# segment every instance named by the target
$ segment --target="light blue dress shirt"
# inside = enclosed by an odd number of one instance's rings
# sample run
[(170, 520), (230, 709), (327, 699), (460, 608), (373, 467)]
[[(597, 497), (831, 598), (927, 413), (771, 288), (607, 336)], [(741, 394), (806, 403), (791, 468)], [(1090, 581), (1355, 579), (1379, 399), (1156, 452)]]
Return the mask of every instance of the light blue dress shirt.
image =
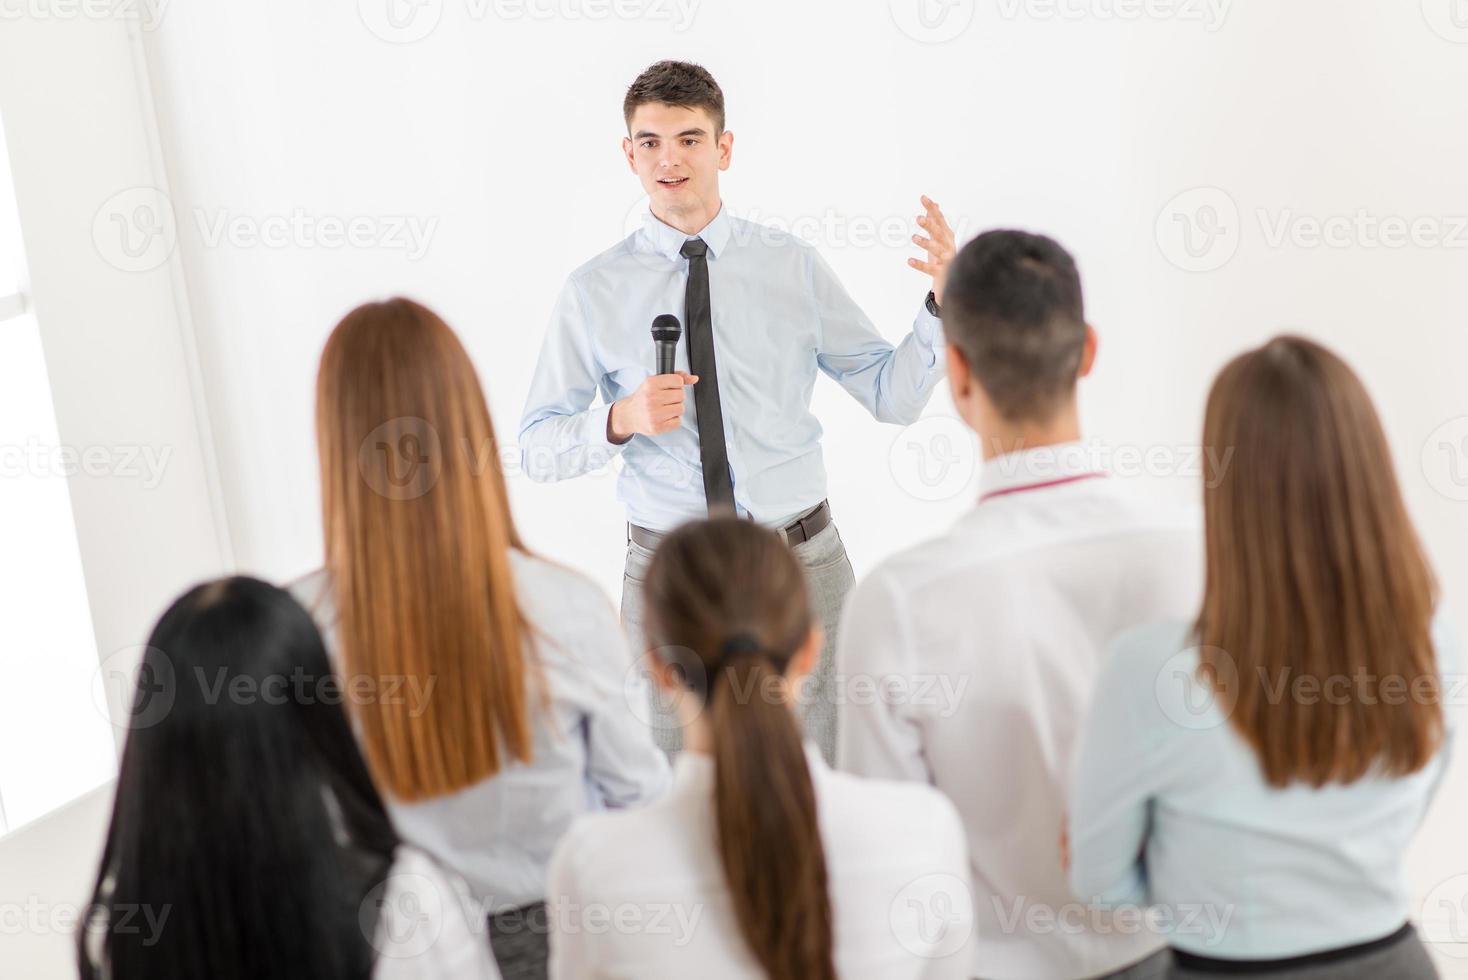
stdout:
[[(707, 514), (693, 394), (689, 389), (680, 428), (654, 437), (636, 435), (619, 447), (605, 437), (611, 403), (632, 394), (656, 368), (650, 328), (654, 316), (670, 312), (684, 322), (688, 261), (679, 254), (684, 241), (699, 236), (707, 244), (713, 329), (722, 412), (737, 511), (772, 526), (785, 525), (826, 497), (826, 477), (820, 445), (821, 426), (809, 409), (818, 367), (840, 384), (880, 421), (908, 425), (917, 419), (943, 372), (940, 322), (921, 305), (912, 330), (896, 347), (882, 338), (813, 247), (782, 231), (733, 217), (723, 208), (698, 235), (687, 235), (646, 214), (642, 228), (572, 273), (559, 296), (521, 420), (519, 439), (524, 471), (538, 483), (563, 479), (600, 469), (621, 454), (618, 494), (631, 522), (658, 531)], [(689, 372), (686, 322), (676, 359), (677, 369)]]
[[(1070, 824), (1072, 890), (1078, 898), (1107, 905), (1157, 905), (1161, 929), (1172, 947), (1201, 956), (1240, 960), (1281, 959), (1355, 945), (1390, 935), (1407, 921), (1412, 902), (1403, 874), (1403, 853), (1419, 826), (1447, 764), (1447, 747), (1421, 771), (1399, 779), (1373, 775), (1347, 785), (1270, 787), (1264, 780), (1254, 752), (1227, 719), (1220, 700), (1194, 679), (1198, 658), (1186, 624), (1172, 623), (1143, 626), (1118, 637), (1103, 668), (1079, 742), (1073, 773)], [(1457, 729), (1461, 654), (1451, 631), (1439, 619), (1432, 631), (1443, 687), (1449, 741)]]

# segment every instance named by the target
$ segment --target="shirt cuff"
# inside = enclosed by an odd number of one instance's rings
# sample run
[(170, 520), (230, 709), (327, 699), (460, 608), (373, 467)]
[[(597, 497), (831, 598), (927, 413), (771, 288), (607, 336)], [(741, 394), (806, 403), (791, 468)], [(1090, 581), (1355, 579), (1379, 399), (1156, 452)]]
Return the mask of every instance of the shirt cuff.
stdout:
[(932, 358), (929, 368), (940, 366), (945, 347), (945, 340), (942, 330), (940, 318), (931, 314), (923, 303), (920, 307), (913, 324), (913, 333), (922, 347), (932, 353)]
[(583, 443), (593, 452), (598, 453), (602, 457), (592, 469), (598, 468), (623, 450), (628, 443), (615, 443), (610, 440), (608, 427), (612, 404), (608, 403), (588, 410), (587, 415), (587, 430), (584, 434)]

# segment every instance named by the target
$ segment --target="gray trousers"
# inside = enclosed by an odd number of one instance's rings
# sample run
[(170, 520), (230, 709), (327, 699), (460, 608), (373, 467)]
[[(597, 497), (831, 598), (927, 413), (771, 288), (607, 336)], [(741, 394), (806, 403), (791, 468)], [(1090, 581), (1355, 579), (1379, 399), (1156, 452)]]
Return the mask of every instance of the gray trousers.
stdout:
[[(833, 658), (837, 627), (842, 604), (854, 584), (854, 573), (834, 521), (811, 539), (794, 546), (793, 551), (803, 567), (815, 617), (825, 630), (825, 644), (803, 694), (801, 717), (806, 738), (816, 743), (827, 763), (834, 763), (836, 694), (833, 679)], [(627, 549), (621, 605), (622, 622), (634, 655), (644, 652), (642, 587), (653, 552), (629, 540)], [(653, 689), (650, 709), (654, 740), (670, 757), (682, 748), (682, 729), (664, 699)]]
[[(1272, 970), (1248, 973), (1251, 980), (1436, 980), (1439, 974), (1426, 948), (1415, 930), (1388, 945), (1371, 949), (1358, 955)], [(1208, 970), (1191, 969), (1175, 962), (1166, 976), (1168, 980), (1219, 980), (1227, 974)]]

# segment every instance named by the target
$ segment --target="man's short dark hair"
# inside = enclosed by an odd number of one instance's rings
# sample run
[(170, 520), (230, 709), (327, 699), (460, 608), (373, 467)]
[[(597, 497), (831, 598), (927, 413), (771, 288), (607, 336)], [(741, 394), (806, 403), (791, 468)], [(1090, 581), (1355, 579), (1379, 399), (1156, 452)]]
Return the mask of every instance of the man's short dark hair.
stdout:
[(716, 135), (723, 131), (725, 122), (724, 97), (718, 84), (706, 69), (694, 63), (669, 60), (663, 60), (651, 65), (636, 78), (629, 88), (624, 99), (624, 118), (629, 130), (632, 117), (637, 107), (651, 103), (667, 104), (684, 108), (705, 110), (713, 121)]
[(948, 270), (942, 300), (942, 323), (946, 340), (956, 348), (998, 412), (1009, 422), (1047, 422), (1073, 395), (1085, 345), (1086, 332), (1080, 279), (1073, 257), (1050, 237), (1013, 230), (997, 230), (982, 233), (962, 248)]

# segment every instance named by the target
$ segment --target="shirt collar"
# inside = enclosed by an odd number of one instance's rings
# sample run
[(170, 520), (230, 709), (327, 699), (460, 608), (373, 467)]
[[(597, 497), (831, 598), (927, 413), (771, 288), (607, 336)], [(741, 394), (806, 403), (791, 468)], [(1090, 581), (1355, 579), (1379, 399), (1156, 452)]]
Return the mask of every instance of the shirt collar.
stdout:
[(644, 212), (642, 229), (645, 238), (653, 250), (671, 259), (682, 259), (681, 250), (684, 242), (692, 238), (701, 238), (707, 244), (710, 255), (717, 259), (729, 243), (731, 235), (730, 221), (726, 206), (722, 204), (720, 209), (704, 228), (694, 235), (687, 234), (664, 223), (653, 214), (650, 207)]
[(983, 463), (980, 475), (980, 502), (991, 498), (1107, 475), (1085, 443), (1074, 441), (1020, 450), (995, 457)]

